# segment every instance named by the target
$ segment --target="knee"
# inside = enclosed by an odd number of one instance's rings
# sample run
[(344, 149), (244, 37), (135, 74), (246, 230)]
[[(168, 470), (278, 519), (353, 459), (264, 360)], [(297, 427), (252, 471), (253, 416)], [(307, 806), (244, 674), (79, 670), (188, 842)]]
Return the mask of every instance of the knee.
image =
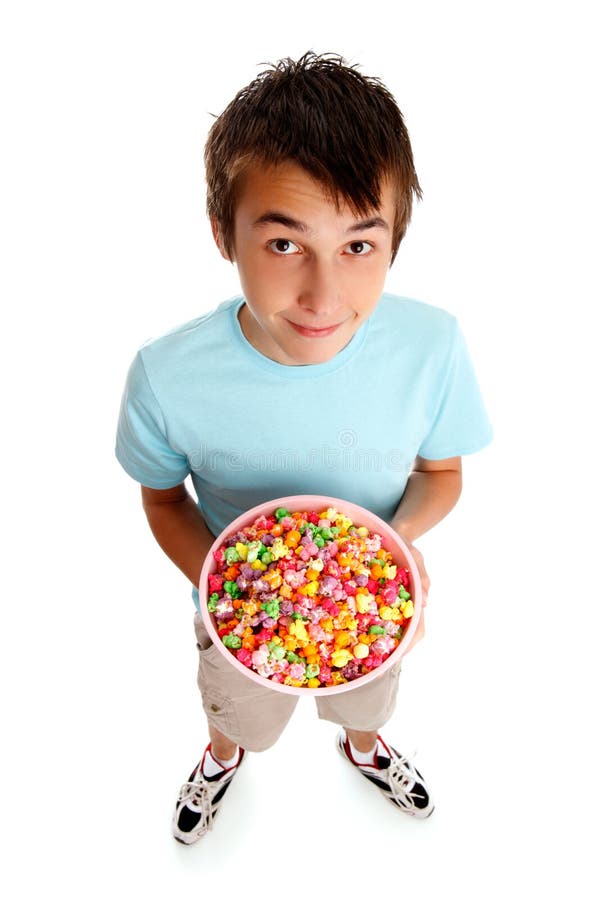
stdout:
[(244, 741), (243, 746), (246, 751), (257, 753), (263, 752), (274, 746), (280, 736), (281, 732), (274, 735), (257, 735), (248, 740)]

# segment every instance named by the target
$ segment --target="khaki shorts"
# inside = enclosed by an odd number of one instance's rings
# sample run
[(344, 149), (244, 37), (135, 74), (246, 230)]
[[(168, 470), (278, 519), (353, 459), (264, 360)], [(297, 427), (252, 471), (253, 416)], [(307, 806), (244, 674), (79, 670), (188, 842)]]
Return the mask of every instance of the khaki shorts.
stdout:
[[(209, 721), (223, 734), (235, 743), (250, 751), (262, 751), (272, 746), (282, 733), (294, 710), (299, 698), (258, 685), (231, 666), (210, 638), (199, 614), (195, 611), (194, 624), (199, 655), (198, 683), (202, 696), (203, 707)], [(318, 717), (357, 731), (378, 731), (389, 719), (395, 709), (401, 663), (398, 662), (379, 677), (361, 688), (328, 697), (314, 696), (317, 707)]]

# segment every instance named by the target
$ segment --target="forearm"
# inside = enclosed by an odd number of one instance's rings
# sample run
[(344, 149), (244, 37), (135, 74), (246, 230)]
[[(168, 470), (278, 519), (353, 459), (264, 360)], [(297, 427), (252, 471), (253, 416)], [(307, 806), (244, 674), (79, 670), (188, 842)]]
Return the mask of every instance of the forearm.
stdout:
[(186, 492), (185, 496), (178, 500), (165, 502), (144, 502), (144, 509), (151, 529), (155, 538), (165, 553), (194, 585), (198, 587), (200, 572), (205, 558), (214, 540), (193, 498)]
[(462, 479), (460, 471), (448, 470), (426, 472), (413, 471), (409, 477), (404, 493), (392, 520), (391, 527), (410, 543), (433, 527), (450, 512), (459, 499), (462, 487)]

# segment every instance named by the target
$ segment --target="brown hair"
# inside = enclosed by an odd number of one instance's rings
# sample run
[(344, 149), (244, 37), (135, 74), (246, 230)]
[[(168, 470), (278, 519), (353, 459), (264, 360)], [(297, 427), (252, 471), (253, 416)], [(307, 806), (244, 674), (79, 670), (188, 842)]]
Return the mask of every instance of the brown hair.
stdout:
[(217, 221), (226, 253), (232, 256), (236, 189), (241, 175), (251, 163), (272, 165), (291, 160), (299, 164), (321, 185), (338, 209), (341, 197), (356, 215), (366, 215), (380, 204), (381, 181), (388, 176), (395, 186), (396, 211), (392, 243), (392, 264), (411, 217), (413, 193), (420, 200), (422, 195), (414, 165), (409, 138), (402, 115), (393, 97), (379, 79), (362, 75), (337, 54), (317, 55), (310, 50), (297, 61), (287, 58), (272, 64), (237, 94), (211, 127), (205, 149), (208, 216)]

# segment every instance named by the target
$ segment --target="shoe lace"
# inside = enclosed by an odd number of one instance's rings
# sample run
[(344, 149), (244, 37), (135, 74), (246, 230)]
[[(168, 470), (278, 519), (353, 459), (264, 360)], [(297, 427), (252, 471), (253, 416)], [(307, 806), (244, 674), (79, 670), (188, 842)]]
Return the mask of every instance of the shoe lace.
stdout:
[(420, 796), (412, 792), (416, 781), (418, 781), (419, 777), (412, 763), (417, 751), (415, 751), (407, 756), (403, 755), (393, 756), (387, 770), (388, 780), (393, 796), (399, 800), (406, 800), (413, 808), (415, 805), (414, 798)]
[(202, 817), (201, 821), (207, 829), (212, 829), (213, 820), (212, 809), (212, 800), (208, 785), (204, 781), (200, 782), (195, 782), (191, 781), (183, 784), (181, 788), (179, 801), (184, 804), (191, 803), (201, 811)]

